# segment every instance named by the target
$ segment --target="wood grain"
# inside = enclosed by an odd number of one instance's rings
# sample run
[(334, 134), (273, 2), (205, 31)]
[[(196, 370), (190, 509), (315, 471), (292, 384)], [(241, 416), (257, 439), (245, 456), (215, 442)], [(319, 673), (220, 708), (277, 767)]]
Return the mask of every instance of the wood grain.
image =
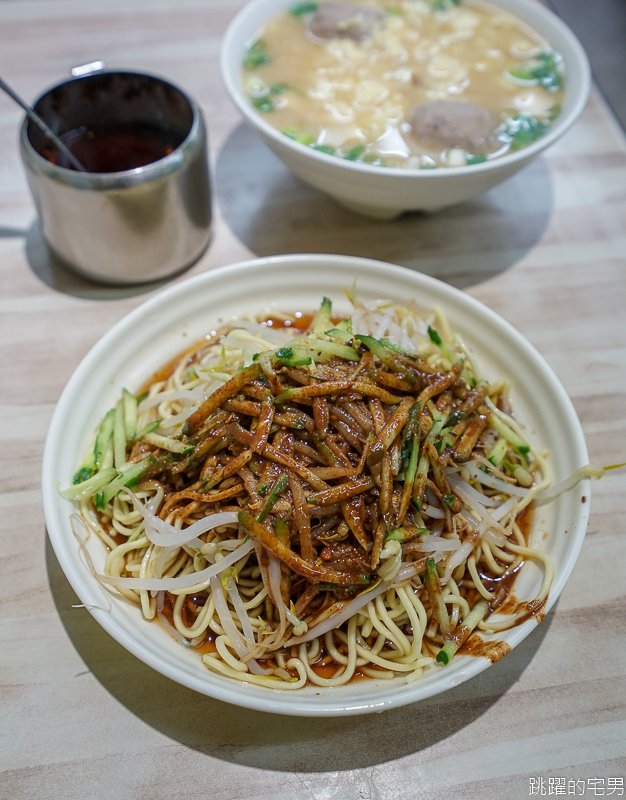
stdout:
[[(69, 274), (46, 253), (16, 148), (20, 111), (0, 96), (0, 548), (0, 771), (0, 798), (56, 800), (192, 800), (391, 800), (528, 797), (530, 776), (578, 778), (626, 776), (626, 637), (624, 625), (626, 474), (615, 473), (594, 486), (591, 520), (581, 558), (558, 604), (534, 634), (507, 657), (469, 683), (422, 704), (365, 718), (303, 720), (246, 712), (196, 694), (155, 673), (121, 648), (79, 607), (47, 540), (40, 501), (39, 474), (45, 433), (56, 400), (78, 362), (100, 336), (155, 289), (106, 289)], [(193, 93), (205, 111), (210, 130), (216, 205), (214, 237), (210, 248), (188, 275), (256, 255), (304, 251), (348, 253), (386, 259), (437, 276), (469, 291), (517, 327), (547, 359), (572, 398), (586, 431), (592, 462), (612, 464), (626, 455), (626, 139), (599, 95), (594, 93), (579, 124), (543, 157), (502, 186), (477, 199), (436, 215), (411, 214), (391, 223), (362, 220), (296, 180), (242, 124), (221, 87), (217, 64), (220, 37), (239, 4), (236, 0), (5, 0), (0, 5), (0, 48), (3, 77), (30, 100), (75, 65), (103, 57), (107, 64), (163, 73)]]

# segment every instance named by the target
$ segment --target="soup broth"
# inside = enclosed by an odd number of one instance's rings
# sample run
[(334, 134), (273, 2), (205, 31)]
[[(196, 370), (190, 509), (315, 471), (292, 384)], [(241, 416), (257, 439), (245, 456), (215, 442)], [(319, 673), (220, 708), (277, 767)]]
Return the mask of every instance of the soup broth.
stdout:
[(357, 2), (300, 3), (268, 21), (243, 56), (242, 82), (252, 104), (272, 126), (303, 145), (350, 160), (391, 167), (434, 168), (477, 164), (523, 147), (545, 134), (561, 108), (565, 76), (560, 55), (536, 32), (510, 14), (486, 3), (445, 0), (361, 0)]

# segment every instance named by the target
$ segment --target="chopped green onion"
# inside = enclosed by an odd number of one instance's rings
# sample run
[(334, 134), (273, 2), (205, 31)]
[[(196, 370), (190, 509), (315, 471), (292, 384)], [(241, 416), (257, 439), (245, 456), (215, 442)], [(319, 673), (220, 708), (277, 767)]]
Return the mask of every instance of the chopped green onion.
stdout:
[(448, 9), (452, 5), (459, 5), (462, 0), (430, 0), (431, 7), (433, 11), (444, 11)]
[(539, 121), (536, 117), (526, 114), (519, 114), (519, 115), (507, 117), (500, 129), (498, 137), (502, 142), (509, 143), (511, 151), (516, 151), (530, 144), (538, 139), (546, 133), (549, 128), (549, 124)]
[(296, 3), (290, 7), (289, 11), (292, 16), (298, 17), (303, 16), (307, 14), (315, 12), (319, 6), (318, 2), (314, 2), (309, 0), (305, 0), (302, 2)]
[(260, 66), (270, 63), (271, 59), (266, 52), (266, 43), (261, 39), (259, 39), (248, 49), (243, 61), (243, 67), (247, 70), (252, 70)]
[(556, 104), (550, 108), (547, 113), (547, 116), (550, 121), (554, 121), (560, 114), (562, 110), (562, 106), (560, 104)]
[(250, 70), (254, 69), (259, 66), (269, 63), (271, 59), (264, 53), (250, 51), (244, 60), (244, 68)]
[(358, 160), (359, 156), (365, 151), (365, 145), (356, 145), (349, 150), (343, 157), (345, 160), (354, 161)]
[(305, 145), (310, 145), (315, 141), (315, 137), (309, 133), (300, 131), (296, 128), (288, 127), (283, 129), (282, 133), (293, 140)]
[(374, 166), (383, 166), (383, 167), (387, 166), (386, 162), (378, 156), (372, 153), (370, 153), (363, 156), (362, 161), (367, 164)]
[(543, 51), (540, 55), (523, 63), (509, 71), (510, 75), (518, 79), (525, 81), (535, 81), (545, 89), (550, 92), (556, 92), (562, 90), (564, 85), (564, 81), (561, 57), (557, 54), (551, 54)]
[(258, 110), (265, 113), (272, 112), (274, 111), (274, 105), (269, 97), (265, 97), (261, 98), (256, 98), (252, 100), (254, 107)]

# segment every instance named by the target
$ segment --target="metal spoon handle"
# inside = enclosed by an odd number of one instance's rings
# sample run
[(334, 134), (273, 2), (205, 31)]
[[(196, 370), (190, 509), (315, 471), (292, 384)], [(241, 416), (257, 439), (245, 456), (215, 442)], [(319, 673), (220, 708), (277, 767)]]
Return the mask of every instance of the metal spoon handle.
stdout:
[(78, 170), (86, 172), (88, 171), (69, 149), (60, 139), (36, 113), (31, 107), (22, 100), (6, 82), (0, 78), (0, 88), (25, 110), (27, 115), (43, 132), (45, 136), (51, 140), (59, 151), (63, 153), (73, 166)]

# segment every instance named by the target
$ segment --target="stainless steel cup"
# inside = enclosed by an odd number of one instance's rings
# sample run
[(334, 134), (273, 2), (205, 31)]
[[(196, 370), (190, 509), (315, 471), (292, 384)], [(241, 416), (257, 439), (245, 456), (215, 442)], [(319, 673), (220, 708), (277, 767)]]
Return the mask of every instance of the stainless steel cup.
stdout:
[(54, 252), (77, 272), (101, 282), (118, 284), (147, 282), (167, 277), (183, 270), (196, 261), (208, 244), (211, 232), (211, 203), (206, 130), (202, 114), (195, 101), (180, 89), (159, 77), (130, 71), (104, 71), (69, 80), (48, 90), (33, 107), (58, 136), (85, 126), (107, 123), (149, 125), (166, 125), (179, 131), (181, 142), (171, 153), (145, 166), (118, 172), (80, 172), (54, 164), (41, 154), (51, 145), (38, 128), (25, 118), (20, 137), (21, 154), (45, 238)]

